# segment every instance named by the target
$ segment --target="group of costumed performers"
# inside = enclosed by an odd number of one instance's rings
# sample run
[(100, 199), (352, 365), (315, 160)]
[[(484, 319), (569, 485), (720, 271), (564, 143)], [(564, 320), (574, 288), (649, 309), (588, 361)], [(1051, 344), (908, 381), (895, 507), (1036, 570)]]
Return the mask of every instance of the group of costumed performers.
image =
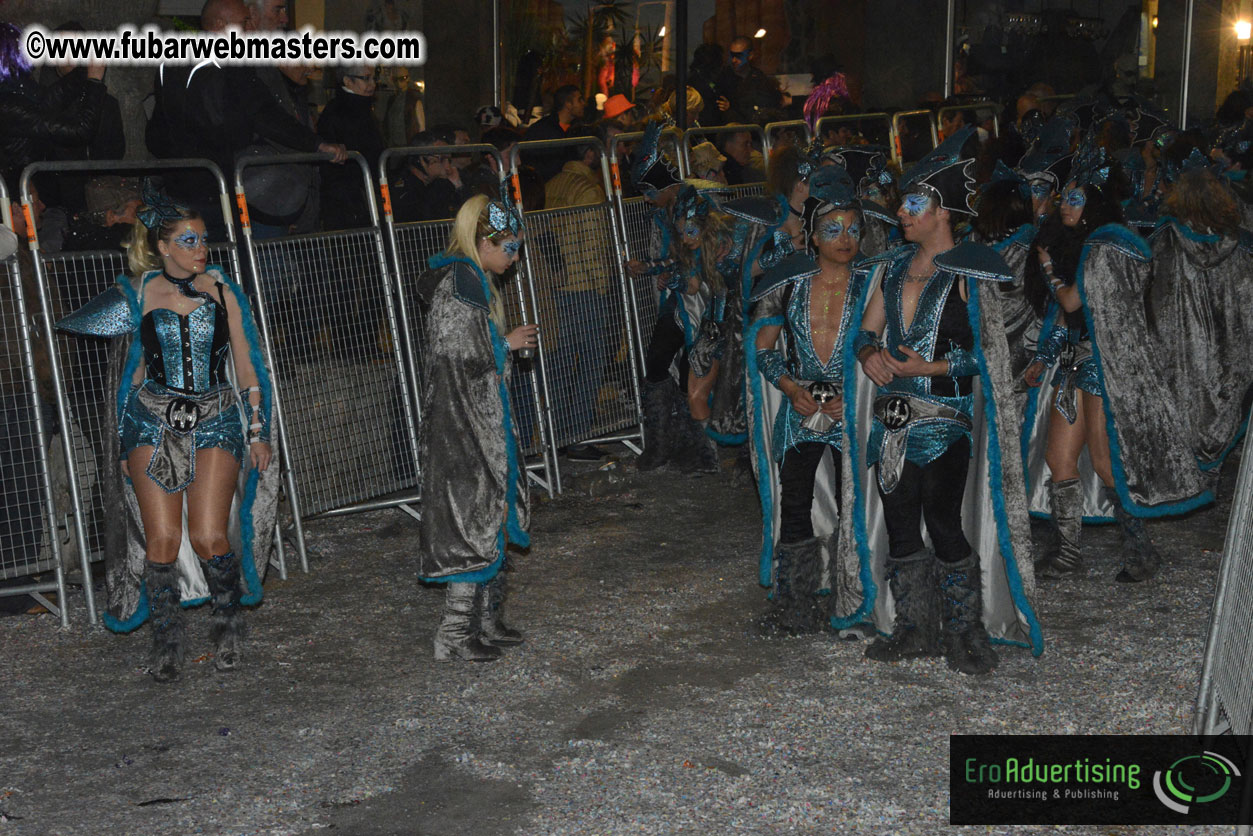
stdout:
[(513, 368), (512, 351), (537, 347), (539, 326), (525, 323), (506, 333), (504, 307), (498, 283), (519, 258), (524, 235), (521, 218), (505, 189), (497, 201), (481, 195), (469, 199), (457, 212), (445, 252), (429, 259), (429, 270), (416, 281), (425, 323), (421, 403), (423, 419), (419, 444), (423, 517), (419, 537), (419, 575), (423, 581), (446, 585), (444, 613), (433, 640), (436, 660), (492, 661), (503, 655), (500, 648), (521, 644), (523, 636), (502, 622), (507, 547), (529, 548), (529, 501), (526, 471), (511, 410), (509, 381)]
[(127, 254), (131, 275), (118, 276), (116, 284), (58, 323), (61, 331), (113, 340), (110, 371), (117, 409), (104, 411), (111, 416), (106, 473), (120, 488), (110, 492), (106, 555), (108, 607), (103, 620), (111, 631), (130, 632), (149, 620), (153, 637), (149, 671), (159, 683), (178, 679), (184, 661), (186, 635), (183, 608), (211, 602), (210, 633), (216, 669), (227, 672), (239, 664), (245, 624), (241, 606), (257, 605), (273, 547), (279, 468), (272, 465), (270, 433), (273, 412), (271, 383), (247, 297), (220, 267), (209, 265), (204, 219), (147, 186)]
[(985, 674), (998, 664), (988, 638), (1042, 651), (1042, 635), (1031, 608), (1030, 534), (1015, 418), (999, 420), (998, 406), (1012, 402), (1013, 379), (997, 285), (1012, 278), (1003, 260), (989, 246), (954, 242), (956, 217), (972, 215), (973, 159), (961, 151), (974, 132), (968, 129), (945, 142), (904, 177), (898, 218), (905, 243), (870, 258), (857, 258), (862, 219), (852, 179), (845, 167), (823, 168), (813, 179), (803, 216), (815, 260), (766, 273), (754, 291), (752, 389), (758, 458), (780, 464), (759, 474), (765, 528), (759, 580), (771, 586), (773, 602), (764, 626), (799, 633), (827, 625), (853, 633), (872, 628), (881, 634), (866, 650), (868, 658), (886, 661), (943, 654), (952, 669)]

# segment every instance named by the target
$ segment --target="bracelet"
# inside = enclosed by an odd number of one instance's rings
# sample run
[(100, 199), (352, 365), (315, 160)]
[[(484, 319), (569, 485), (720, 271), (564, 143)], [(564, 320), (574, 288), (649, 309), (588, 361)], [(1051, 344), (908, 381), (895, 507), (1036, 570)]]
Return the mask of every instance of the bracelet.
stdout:
[(1047, 261), (1041, 261), (1041, 268), (1046, 271), (1049, 271), (1052, 267), (1052, 261), (1051, 260)]

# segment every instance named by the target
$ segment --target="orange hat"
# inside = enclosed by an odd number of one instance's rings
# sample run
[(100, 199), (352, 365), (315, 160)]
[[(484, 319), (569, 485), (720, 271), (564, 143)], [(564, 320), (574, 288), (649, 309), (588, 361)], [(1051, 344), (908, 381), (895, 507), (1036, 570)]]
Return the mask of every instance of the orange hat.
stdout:
[(613, 119), (636, 106), (622, 94), (615, 94), (606, 101), (603, 108), (604, 118)]

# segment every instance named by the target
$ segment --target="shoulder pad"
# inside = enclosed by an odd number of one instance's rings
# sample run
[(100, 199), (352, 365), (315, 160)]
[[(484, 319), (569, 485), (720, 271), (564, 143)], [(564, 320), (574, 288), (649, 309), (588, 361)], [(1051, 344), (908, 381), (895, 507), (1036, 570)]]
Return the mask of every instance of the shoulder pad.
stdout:
[(753, 195), (736, 198), (728, 201), (718, 201), (717, 205), (720, 211), (738, 218), (752, 222), (770, 226), (776, 225), (784, 220), (782, 207), (776, 198), (767, 196)]
[(750, 296), (750, 301), (757, 301), (783, 285), (812, 277), (820, 272), (817, 262), (806, 253), (793, 252), (765, 271), (753, 287)]
[(991, 247), (966, 241), (935, 257), (934, 262), (938, 267), (973, 278), (995, 281), (1009, 281), (1013, 279), (1013, 273), (1001, 256)]
[(1032, 223), (1024, 223), (1006, 239), (994, 247), (998, 252), (1002, 252), (1006, 249), (1014, 246), (1029, 247), (1039, 229)]
[(880, 264), (886, 264), (891, 262), (902, 256), (903, 251), (914, 246), (908, 243), (904, 243), (886, 250), (874, 256), (868, 257), (861, 260), (856, 263), (855, 268), (860, 269), (869, 270)]
[(1091, 234), (1085, 244), (1085, 249), (1092, 246), (1110, 246), (1130, 257), (1142, 261), (1150, 261), (1151, 253), (1145, 240), (1130, 229), (1120, 224), (1111, 223), (1101, 227)]
[(485, 311), (491, 310), (483, 286), (482, 272), (470, 260), (460, 257), (451, 257), (443, 252), (428, 259), (428, 266), (434, 271), (434, 275), (428, 274), (429, 278), (420, 279), (420, 295), (429, 301), (430, 295), (442, 279), (442, 274), (445, 269), (452, 271), (452, 288), (454, 296), (461, 302)]
[(131, 333), (135, 330), (138, 311), (137, 297), (127, 277), (121, 276), (113, 286), (92, 299), (75, 312), (57, 322), (56, 329), (82, 335), (109, 338)]

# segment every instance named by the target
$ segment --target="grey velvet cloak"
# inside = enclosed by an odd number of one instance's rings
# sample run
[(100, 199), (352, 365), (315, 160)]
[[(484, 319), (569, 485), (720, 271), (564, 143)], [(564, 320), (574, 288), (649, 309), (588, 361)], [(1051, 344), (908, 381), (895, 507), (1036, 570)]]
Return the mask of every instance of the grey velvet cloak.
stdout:
[(1150, 325), (1157, 345), (1161, 346), (1171, 389), (1179, 402), (1187, 405), (1182, 417), (1190, 421), (1191, 448), (1205, 471), (1219, 466), (1244, 431), (1243, 401), (1253, 381), (1253, 236), (1242, 229), (1238, 236), (1201, 235), (1176, 219), (1166, 217), (1150, 238), (1153, 260), (1153, 277), (1149, 289)]
[[(121, 275), (114, 286), (57, 324), (59, 330), (90, 336), (115, 338), (110, 350), (108, 391), (117, 392), (115, 408), (100, 410), (106, 421), (104, 431), (109, 447), (105, 456), (105, 483), (118, 485), (120, 489), (106, 493), (105, 549), (107, 608), (101, 619), (112, 632), (130, 632), (141, 626), (150, 614), (143, 578), (146, 561), (146, 546), (141, 515), (131, 480), (122, 475), (119, 425), (134, 375), (142, 359), (142, 344), (134, 337), (142, 322), (144, 285), (161, 274), (156, 270), (136, 279)], [(271, 438), (275, 456), (264, 473), (249, 467), (247, 459), (241, 464), (228, 527), (228, 541), (240, 560), (243, 587), (242, 603), (251, 606), (262, 601), (262, 583), (277, 546), (275, 534), (281, 466), (277, 437)], [(251, 362), (262, 393), (262, 407), (275, 431), (271, 378), (247, 297), (239, 286), (227, 278), (223, 268), (210, 265), (205, 271), (233, 294), (239, 306)], [(184, 533), (177, 560), (183, 607), (197, 606), (209, 600), (209, 590), (197, 555), (191, 547), (184, 516)], [(247, 438), (249, 410), (240, 403), (241, 433)]]
[[(1149, 517), (1181, 514), (1214, 501), (1206, 479), (1192, 451), (1190, 420), (1184, 415), (1191, 405), (1173, 389), (1167, 371), (1173, 346), (1155, 340), (1148, 323), (1147, 298), (1152, 267), (1146, 241), (1126, 227), (1111, 223), (1093, 232), (1082, 247), (1076, 278), (1104, 396), (1103, 401), (1115, 487), (1123, 508), (1136, 516)], [(1030, 394), (1024, 425), (1023, 455), (1033, 513), (1047, 509), (1047, 483), (1051, 477), (1044, 459), (1048, 420), (1063, 420), (1052, 406), (1054, 369), (1047, 371), (1040, 386)], [(1093, 510), (1099, 485), (1084, 454), (1080, 461), (1080, 481), (1085, 487), (1084, 517), (1106, 516)]]
[(421, 468), (422, 523), (419, 536), (419, 576), (431, 582), (487, 582), (502, 568), (507, 542), (525, 548), (529, 546), (528, 488), (509, 403), (508, 379), (512, 369), (511, 351), (489, 316), (490, 293), (484, 272), (467, 259), (438, 254), (429, 261), (431, 270), (419, 277), (417, 291), (425, 306), (424, 376), (419, 453)]

